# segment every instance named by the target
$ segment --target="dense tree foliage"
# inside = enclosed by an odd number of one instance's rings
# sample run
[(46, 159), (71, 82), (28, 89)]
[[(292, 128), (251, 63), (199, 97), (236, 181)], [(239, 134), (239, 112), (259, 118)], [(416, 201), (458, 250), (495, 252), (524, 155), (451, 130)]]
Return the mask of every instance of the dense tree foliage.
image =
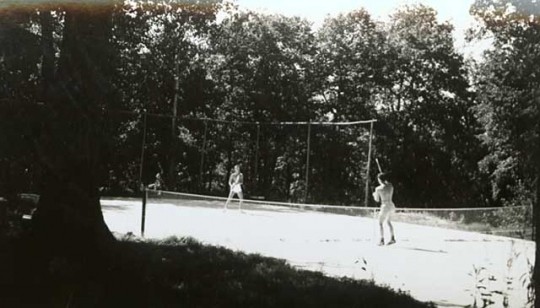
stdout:
[(493, 198), (510, 202), (517, 200), (524, 202), (532, 199), (533, 180), (538, 174), (535, 167), (539, 157), (539, 135), (540, 123), (539, 82), (540, 66), (538, 50), (540, 43), (540, 28), (538, 24), (540, 16), (540, 7), (536, 5), (527, 5), (528, 1), (497, 1), (490, 4), (495, 6), (488, 11), (488, 3), (478, 1), (471, 10), (483, 21), (484, 26), (475, 33), (478, 36), (492, 35), (494, 47), (485, 53), (485, 61), (477, 65), (474, 76), (478, 95), (478, 103), (475, 107), (476, 113), (484, 129), (481, 139), (488, 148), (489, 152), (480, 163), (481, 171), (489, 175), (492, 187)]
[[(533, 211), (536, 245), (540, 245), (540, 237), (537, 233), (540, 225), (540, 58), (540, 4), (534, 1), (512, 0), (477, 0), (470, 11), (481, 21), (481, 27), (471, 34), (481, 38), (488, 36), (493, 39), (493, 47), (485, 53), (483, 62), (476, 66), (474, 77), (478, 95), (478, 101), (475, 107), (476, 114), (484, 129), (480, 137), (488, 151), (479, 164), (481, 170), (491, 184), (492, 198), (508, 205), (517, 204), (534, 204)], [(535, 289), (540, 291), (540, 250), (537, 249), (533, 279)], [(536, 296), (535, 307), (540, 307), (540, 296)]]
[[(99, 199), (102, 194), (135, 194), (162, 172), (167, 190), (225, 194), (227, 177), (234, 163), (242, 163), (247, 196), (278, 200), (353, 205), (364, 204), (364, 187), (375, 182), (376, 166), (367, 171), (370, 126), (267, 125), (282, 121), (335, 122), (375, 119), (373, 154), (391, 174), (397, 188), (396, 201), (400, 206), (457, 207), (530, 205), (535, 201), (536, 223), (540, 189), (540, 48), (539, 3), (522, 0), (477, 0), (470, 11), (481, 23), (470, 38), (492, 38), (493, 46), (478, 61), (467, 61), (454, 47), (452, 24), (439, 21), (435, 10), (422, 5), (401, 7), (385, 22), (377, 21), (364, 9), (328, 18), (316, 32), (306, 19), (246, 11), (218, 1), (162, 1), (105, 1), (92, 5), (67, 5), (60, 1), (53, 5), (4, 7), (0, 14), (0, 196), (10, 198), (24, 191), (42, 195), (34, 220), (40, 239), (58, 251), (84, 259), (88, 251), (107, 253), (103, 246), (112, 239), (101, 214)], [(82, 245), (69, 246), (75, 236)]]
[[(389, 55), (386, 61), (389, 67), (383, 77), (385, 82), (381, 89), (380, 116), (386, 120), (382, 123), (387, 131), (379, 133), (382, 142), (378, 148), (383, 157), (387, 157), (400, 182), (405, 183), (404, 192), (411, 202), (419, 202), (429, 205), (448, 206), (479, 203), (476, 197), (475, 186), (471, 183), (475, 172), (475, 150), (478, 144), (474, 136), (475, 120), (470, 114), (469, 110), (474, 98), (468, 89), (467, 72), (463, 58), (454, 48), (452, 33), (453, 29), (448, 22), (438, 23), (435, 10), (424, 6), (408, 7), (396, 12), (387, 26)], [(419, 200), (411, 199), (414, 194)]]
[[(41, 7), (2, 14), (1, 74), (2, 143), (15, 145), (1, 148), (2, 192), (42, 191), (47, 180), (47, 163), (71, 170), (76, 163), (86, 167), (91, 188), (112, 194), (135, 193), (162, 171), (168, 190), (224, 194), (228, 174), (235, 163), (242, 163), (247, 194), (272, 199), (363, 205), (365, 181), (373, 182), (377, 170), (373, 163), (367, 179), (369, 126), (311, 126), (311, 152), (307, 154), (308, 126), (270, 126), (263, 123), (285, 121), (350, 121), (375, 118), (373, 154), (390, 171), (398, 188), (397, 201), (403, 206), (479, 206), (529, 202), (535, 173), (528, 165), (534, 160), (536, 105), (535, 20), (513, 18), (512, 27), (498, 21), (497, 14), (483, 12), (484, 1), (473, 6), (473, 13), (486, 21), (482, 33), (495, 33), (495, 45), (480, 64), (470, 65), (454, 47), (452, 24), (438, 20), (436, 11), (423, 5), (399, 8), (387, 22), (376, 21), (363, 9), (328, 18), (316, 32), (308, 21), (295, 17), (257, 13), (214, 2), (117, 2), (96, 25), (87, 25), (88, 11), (71, 12), (69, 7)], [(304, 200), (308, 154), (310, 159), (308, 200)], [(64, 144), (72, 144), (76, 148), (55, 153)], [(518, 9), (511, 16), (525, 16)], [(233, 125), (213, 120), (239, 122)], [(93, 143), (82, 143), (82, 135)], [(512, 113), (518, 107), (524, 112)]]

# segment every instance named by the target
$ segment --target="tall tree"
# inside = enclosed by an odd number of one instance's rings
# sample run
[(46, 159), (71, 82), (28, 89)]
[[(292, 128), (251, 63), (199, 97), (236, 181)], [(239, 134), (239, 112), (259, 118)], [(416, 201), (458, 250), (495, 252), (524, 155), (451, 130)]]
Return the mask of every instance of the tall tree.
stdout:
[[(322, 27), (317, 33), (316, 77), (313, 82), (318, 85), (315, 98), (318, 103), (318, 112), (328, 120), (337, 121), (347, 121), (366, 120), (376, 117), (375, 100), (385, 69), (384, 54), (387, 44), (384, 33), (377, 23), (364, 8), (349, 13), (326, 19)], [(325, 129), (315, 141), (318, 155), (313, 158), (314, 168), (318, 169), (314, 176), (313, 181), (321, 181), (317, 190), (322, 196), (333, 194), (333, 202), (357, 203), (364, 200), (365, 194), (361, 188), (366, 186), (366, 164), (368, 155), (369, 127), (348, 126), (335, 130)]]
[(475, 202), (471, 171), (476, 169), (475, 151), (478, 143), (474, 137), (474, 133), (477, 128), (475, 121), (469, 110), (473, 101), (473, 96), (469, 89), (466, 66), (462, 55), (454, 49), (453, 26), (447, 22), (438, 22), (436, 10), (423, 5), (403, 7), (393, 14), (389, 23), (384, 26), (389, 40), (387, 49), (384, 53), (385, 72), (376, 97), (376, 105), (380, 115), (385, 120), (377, 125), (377, 134), (376, 147), (389, 162), (396, 178), (404, 185), (401, 195), (404, 203), (419, 202), (424, 205), (435, 204), (450, 206)]
[[(212, 108), (209, 96), (211, 86), (207, 79), (204, 64), (208, 33), (214, 25), (215, 16), (219, 7), (219, 1), (160, 1), (155, 4), (140, 2), (135, 4), (125, 3), (115, 14), (115, 23), (113, 31), (115, 38), (114, 44), (119, 56), (118, 78), (115, 82), (121, 93), (121, 101), (119, 108), (140, 113), (144, 111), (173, 116), (175, 109), (177, 116), (195, 116), (204, 117)], [(147, 161), (144, 180), (148, 181), (159, 170), (158, 165), (163, 165), (167, 172), (166, 180), (167, 188), (173, 190), (187, 187), (181, 187), (194, 183), (198, 168), (192, 154), (195, 151), (189, 141), (193, 135), (197, 135), (193, 128), (186, 128), (184, 123), (175, 119), (149, 118), (148, 126), (148, 152), (158, 158)], [(125, 122), (121, 128), (123, 139), (119, 141), (134, 150), (132, 143), (142, 135), (142, 117), (137, 119), (133, 117), (130, 122)], [(125, 170), (133, 169), (132, 162), (122, 161)], [(123, 172), (122, 177), (131, 177), (130, 172)], [(137, 150), (131, 152), (136, 157)], [(178, 173), (183, 176), (177, 178)]]
[(32, 124), (37, 115), (36, 110), (40, 95), (38, 88), (40, 83), (40, 73), (39, 64), (41, 55), (39, 35), (31, 31), (36, 18), (34, 13), (26, 9), (18, 8), (3, 12), (0, 17), (0, 129), (2, 133), (0, 139), (0, 190), (2, 194), (14, 196), (19, 192), (26, 191), (37, 191), (37, 182), (38, 168), (35, 154), (28, 150), (32, 145)]
[[(232, 10), (210, 39), (213, 50), (210, 74), (215, 83), (217, 93), (221, 94), (222, 100), (215, 112), (216, 117), (226, 120), (238, 120), (255, 122), (288, 121), (308, 120), (315, 117), (312, 103), (313, 84), (311, 82), (315, 50), (311, 28), (308, 22), (297, 17), (292, 18), (279, 15), (266, 15), (253, 12), (241, 12)], [(248, 166), (245, 171), (250, 179), (260, 180), (249, 183), (252, 192), (259, 188), (265, 188), (257, 191), (281, 199), (288, 198), (290, 186), (294, 173), (301, 172), (305, 154), (305, 129), (297, 127), (278, 127), (261, 126), (260, 147), (256, 149), (258, 133), (255, 127), (228, 126), (224, 137), (234, 138), (223, 142), (223, 144), (234, 144), (228, 156), (221, 160), (226, 162), (225, 170), (230, 170), (234, 161), (241, 161)], [(252, 155), (257, 150), (260, 155)]]
[(317, 63), (319, 79), (322, 84), (316, 91), (325, 104), (325, 112), (331, 112), (336, 120), (348, 120), (367, 119), (374, 114), (372, 95), (376, 93), (376, 80), (380, 78), (381, 70), (384, 66), (382, 56), (386, 41), (383, 32), (367, 11), (362, 9), (345, 14), (341, 14), (334, 18), (328, 18), (317, 33), (318, 48)]
[[(476, 37), (482, 38), (489, 36), (493, 41), (493, 47), (484, 54), (484, 61), (478, 65), (476, 82), (479, 100), (476, 110), (485, 128), (482, 138), (490, 152), (482, 162), (482, 166), (491, 177), (496, 198), (509, 200), (513, 203), (534, 203), (533, 210), (536, 246), (540, 244), (538, 233), (540, 229), (540, 75), (540, 4), (535, 1), (515, 0), (477, 0), (471, 8), (471, 13), (481, 22), (481, 26), (476, 32)], [(540, 307), (540, 250), (536, 248), (536, 254), (533, 281), (536, 290), (535, 307)]]
[(53, 45), (49, 41), (51, 37), (50, 9), (44, 8), (40, 10), (42, 26), (42, 43), (44, 55), (42, 59), (43, 105), (40, 111), (39, 127), (36, 133), (35, 147), (44, 169), (44, 181), (38, 207), (34, 217), (35, 234), (39, 237), (40, 243), (54, 255), (71, 256), (89, 264), (95, 264), (108, 254), (113, 238), (103, 219), (100, 204), (99, 185), (103, 178), (103, 158), (107, 153), (108, 136), (104, 122), (104, 113), (109, 102), (115, 99), (114, 90), (110, 87), (113, 68), (112, 50), (110, 45), (112, 25), (112, 6), (103, 4), (91, 6), (63, 5), (57, 12), (63, 17), (63, 24), (59, 46), (60, 54), (55, 68), (51, 58)]

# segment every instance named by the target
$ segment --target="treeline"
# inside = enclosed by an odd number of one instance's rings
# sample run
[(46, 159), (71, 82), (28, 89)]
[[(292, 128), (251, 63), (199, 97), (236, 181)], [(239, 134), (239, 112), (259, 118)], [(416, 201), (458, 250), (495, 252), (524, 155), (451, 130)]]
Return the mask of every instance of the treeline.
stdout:
[[(488, 10), (491, 1), (477, 1), (470, 11), (483, 22), (470, 39), (491, 35), (494, 43), (481, 61), (466, 60), (454, 46), (453, 25), (437, 20), (437, 11), (422, 5), (399, 8), (386, 22), (378, 21), (363, 9), (329, 18), (315, 31), (309, 21), (300, 18), (258, 13), (211, 1), (159, 1), (155, 3), (141, 1), (100, 5), (84, 8), (59, 5), (5, 9), (0, 18), (0, 67), (1, 193), (40, 192), (50, 165), (60, 166), (70, 158), (69, 151), (59, 150), (64, 156), (55, 157), (55, 147), (70, 146), (76, 138), (78, 160), (100, 162), (94, 181), (105, 193), (116, 194), (139, 191), (141, 182), (148, 184), (162, 171), (167, 190), (223, 194), (227, 189), (227, 179), (233, 164), (242, 163), (247, 194), (269, 199), (357, 205), (364, 204), (370, 126), (311, 126), (310, 143), (308, 200), (305, 200), (308, 126), (281, 126), (234, 124), (193, 119), (215, 119), (232, 122), (345, 121), (376, 119), (373, 132), (373, 156), (378, 158), (384, 170), (390, 170), (397, 189), (396, 201), (400, 206), (455, 207), (521, 204), (531, 203), (540, 141), (539, 81), (540, 75), (538, 14), (522, 14), (536, 4), (505, 13), (505, 5), (496, 0), (495, 11)], [(55, 102), (55, 90), (74, 87), (81, 95)], [(101, 9), (110, 11), (100, 23), (83, 21), (98, 16)], [(372, 161), (369, 180), (374, 186), (377, 167)], [(47, 128), (47, 121), (66, 122), (55, 129)], [(71, 67), (70, 71), (56, 71), (57, 67)], [(90, 83), (92, 91), (79, 88)]]

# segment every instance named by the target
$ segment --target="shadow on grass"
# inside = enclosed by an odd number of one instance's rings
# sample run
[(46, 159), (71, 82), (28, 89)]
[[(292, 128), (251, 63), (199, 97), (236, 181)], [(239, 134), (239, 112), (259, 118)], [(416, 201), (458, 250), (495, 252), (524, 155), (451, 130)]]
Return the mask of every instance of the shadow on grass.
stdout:
[[(19, 265), (10, 270), (4, 265), (0, 269), (8, 274), (1, 277), (0, 294), (6, 307), (290, 307), (435, 307), (430, 304), (422, 303), (401, 292), (378, 286), (370, 281), (343, 278), (339, 279), (327, 277), (320, 273), (295, 269), (283, 260), (236, 252), (223, 248), (203, 245), (192, 239), (172, 237), (162, 241), (142, 241), (127, 237), (117, 242), (116, 256), (99, 274), (85, 274), (83, 279), (73, 264), (61, 259), (51, 261), (43, 272), (31, 264), (21, 265), (21, 260), (32, 261), (32, 255), (21, 256), (0, 248), (0, 261)], [(24, 245), (19, 240), (7, 246), (30, 255), (32, 250), (16, 245)]]

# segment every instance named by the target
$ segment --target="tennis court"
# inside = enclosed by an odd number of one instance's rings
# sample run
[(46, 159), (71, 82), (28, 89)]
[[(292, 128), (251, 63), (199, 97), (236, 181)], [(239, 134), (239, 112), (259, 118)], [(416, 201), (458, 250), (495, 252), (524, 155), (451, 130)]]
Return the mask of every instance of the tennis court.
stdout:
[[(504, 307), (504, 300), (511, 307), (524, 307), (527, 300), (527, 290), (522, 281), (522, 275), (528, 271), (528, 261), (534, 264), (534, 242), (476, 233), (396, 222), (394, 225), (398, 242), (391, 246), (377, 247), (378, 226), (372, 218), (352, 215), (342, 215), (304, 209), (270, 205), (245, 203), (243, 214), (238, 209), (238, 203), (234, 202), (229, 210), (223, 212), (224, 201), (218, 199), (210, 201), (198, 200), (148, 199), (145, 220), (145, 238), (157, 238), (190, 236), (206, 244), (221, 246), (236, 250), (284, 259), (299, 268), (319, 271), (332, 276), (344, 276), (360, 279), (373, 279), (378, 283), (408, 292), (419, 300), (432, 301), (443, 307), (461, 307), (472, 305), (475, 297), (480, 307), (483, 299), (488, 299), (494, 302), (490, 307)], [(102, 199), (102, 206), (105, 219), (112, 232), (141, 234), (142, 201), (138, 199)]]

